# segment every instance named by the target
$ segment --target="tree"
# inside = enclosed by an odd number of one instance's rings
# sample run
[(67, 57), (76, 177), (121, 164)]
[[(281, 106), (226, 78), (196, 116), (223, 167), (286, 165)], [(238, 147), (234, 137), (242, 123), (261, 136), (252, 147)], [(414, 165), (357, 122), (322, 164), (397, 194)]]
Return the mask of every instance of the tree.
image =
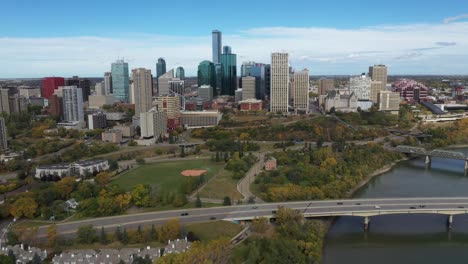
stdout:
[(230, 206), (232, 204), (231, 201), (230, 197), (229, 196), (225, 196), (223, 200), (223, 205), (226, 206)]
[(91, 244), (95, 242), (96, 242), (97, 239), (96, 232), (92, 225), (86, 225), (78, 228), (77, 235), (77, 241), (82, 244)]
[(55, 224), (51, 225), (50, 225), (47, 230), (47, 238), (49, 247), (55, 247), (57, 243), (57, 228)]
[(257, 233), (265, 233), (268, 228), (269, 221), (268, 218), (262, 217), (260, 218), (256, 218), (252, 221), (251, 226), (252, 230)]
[(18, 234), (12, 229), (14, 228), (10, 228), (8, 231), (7, 236), (7, 240), (9, 245), (15, 245), (19, 243), (20, 242), (19, 239)]
[(101, 227), (100, 237), (99, 239), (101, 244), (106, 245), (109, 241), (107, 237), (107, 235), (104, 229), (104, 227)]
[(216, 155), (215, 161), (217, 162), (220, 162), (220, 154), (217, 150)]
[(145, 160), (142, 158), (137, 158), (136, 161), (139, 165), (144, 165), (145, 164)]
[(123, 229), (123, 230), (121, 242), (125, 245), (129, 243), (129, 239), (128, 234), (126, 228)]
[(195, 203), (195, 207), (200, 208), (202, 207), (202, 202), (199, 195), (197, 194), (196, 200)]
[(117, 227), (114, 234), (114, 239), (118, 241), (122, 241), (122, 235), (121, 228), (122, 227), (118, 226)]
[(171, 219), (161, 226), (158, 233), (159, 237), (159, 241), (163, 243), (167, 242), (169, 240), (173, 240), (179, 237), (181, 227), (180, 223), (178, 219)]
[(101, 186), (103, 186), (107, 185), (110, 181), (112, 175), (110, 174), (112, 173), (106, 172), (105, 171), (97, 174), (96, 178), (96, 182)]
[(30, 218), (34, 217), (35, 214), (38, 207), (38, 205), (35, 200), (31, 197), (21, 197), (13, 203), (12, 207), (11, 205), (10, 213), (17, 219), (21, 218), (23, 216)]
[(323, 137), (319, 137), (316, 143), (317, 148), (322, 148), (324, 141)]
[(60, 197), (65, 200), (68, 199), (75, 188), (76, 184), (75, 178), (67, 176), (69, 177), (65, 177), (56, 183), (55, 182), (55, 186)]
[(186, 156), (185, 151), (185, 147), (182, 146), (181, 148), (181, 152), (180, 157), (184, 158)]
[(135, 185), (131, 193), (132, 198), (133, 202), (136, 206), (143, 207), (147, 207), (151, 206), (150, 187), (147, 185), (142, 184), (139, 184)]

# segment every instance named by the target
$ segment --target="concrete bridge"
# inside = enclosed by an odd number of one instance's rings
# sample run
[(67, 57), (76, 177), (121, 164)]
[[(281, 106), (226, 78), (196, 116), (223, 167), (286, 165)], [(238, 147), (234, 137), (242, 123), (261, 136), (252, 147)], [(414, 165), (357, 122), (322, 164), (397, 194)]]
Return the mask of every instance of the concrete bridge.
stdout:
[[(369, 224), (372, 216), (395, 214), (441, 214), (447, 216), (447, 226), (451, 229), (455, 214), (468, 214), (468, 197), (456, 197), (452, 198), (398, 198), (376, 199), (356, 199), (311, 201), (253, 204), (247, 205), (192, 209), (145, 213), (128, 215), (123, 215), (90, 219), (71, 222), (57, 223), (57, 232), (62, 235), (73, 235), (81, 225), (92, 225), (96, 228), (105, 228), (107, 232), (118, 227), (136, 228), (140, 225), (144, 226), (153, 224), (158, 225), (162, 224), (170, 219), (177, 218), (184, 224), (217, 220), (236, 221), (247, 221), (262, 217), (275, 220), (278, 207), (284, 207), (299, 211), (307, 218), (313, 218), (343, 216), (354, 216), (363, 218), (363, 225), (365, 230), (369, 228)], [(38, 237), (45, 237), (47, 232), (47, 226), (40, 226), (38, 232)]]
[(466, 175), (468, 172), (468, 156), (461, 152), (453, 151), (441, 150), (437, 149), (430, 151), (423, 148), (418, 147), (408, 146), (400, 145), (402, 146), (397, 146), (394, 150), (405, 154), (414, 155), (425, 156), (426, 159), (425, 162), (427, 168), (430, 168), (432, 157), (436, 157), (448, 159), (462, 160), (465, 161), (464, 166), (464, 170)]

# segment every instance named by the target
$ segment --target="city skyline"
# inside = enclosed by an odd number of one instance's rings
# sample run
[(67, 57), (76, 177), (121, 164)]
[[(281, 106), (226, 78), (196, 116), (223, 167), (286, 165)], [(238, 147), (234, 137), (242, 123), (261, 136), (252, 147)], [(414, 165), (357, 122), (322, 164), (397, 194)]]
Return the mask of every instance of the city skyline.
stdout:
[[(143, 67), (156, 70), (154, 65), (158, 57), (166, 58), (167, 68), (184, 67), (186, 77), (196, 76), (198, 63), (205, 60), (212, 60), (212, 31), (216, 29), (222, 32), (222, 43), (233, 47), (238, 56), (237, 67), (245, 61), (254, 61), (262, 63), (270, 63), (271, 52), (289, 52), (291, 66), (297, 70), (308, 68), (313, 75), (357, 75), (366, 71), (369, 65), (380, 64), (388, 65), (390, 74), (467, 74), (466, 67), (468, 44), (468, 15), (464, 13), (463, 4), (458, 4), (456, 9), (446, 3), (442, 4), (435, 1), (425, 1), (423, 6), (398, 0), (389, 4), (365, 5), (365, 1), (359, 5), (340, 2), (341, 9), (332, 3), (311, 4), (304, 2), (304, 7), (292, 16), (288, 11), (289, 7), (269, 6), (249, 2), (250, 9), (237, 17), (223, 17), (221, 28), (215, 17), (206, 21), (194, 21), (189, 27), (178, 25), (167, 27), (161, 26), (156, 28), (143, 25), (136, 27), (135, 23), (142, 23), (145, 16), (141, 15), (136, 19), (123, 20), (115, 18), (115, 14), (107, 14), (114, 24), (108, 25), (109, 21), (98, 17), (102, 2), (86, 5), (86, 1), (75, 6), (76, 10), (90, 10), (84, 13), (86, 19), (95, 19), (91, 25), (86, 20), (66, 21), (62, 24), (50, 19), (41, 19), (32, 24), (25, 23), (39, 16), (33, 10), (38, 3), (34, 3), (15, 12), (19, 5), (7, 3), (2, 4), (9, 11), (4, 18), (9, 21), (9, 28), (0, 28), (0, 56), (5, 61), (0, 67), (0, 78), (34, 78), (46, 76), (72, 76), (97, 77), (109, 70), (109, 65), (118, 58), (125, 58), (131, 69)], [(202, 9), (211, 10), (221, 5), (207, 2), (189, 12), (185, 9), (182, 14), (190, 13), (188, 19)], [(58, 11), (65, 5), (46, 3), (40, 7)], [(306, 20), (297, 18), (312, 10), (315, 16), (307, 16)], [(241, 19), (255, 14), (257, 19), (253, 20)], [(274, 19), (274, 15), (284, 14), (280, 20)], [(437, 14), (424, 12), (426, 10), (438, 10)], [(166, 3), (162, 3), (162, 8), (171, 8)], [(398, 16), (391, 16), (391, 12), (398, 12)], [(385, 6), (385, 12), (376, 12)], [(187, 2), (186, 9), (193, 4)], [(59, 19), (64, 14), (56, 14)], [(150, 12), (142, 9), (143, 14)], [(139, 7), (127, 7), (131, 10)], [(132, 25), (140, 31), (134, 31)]]

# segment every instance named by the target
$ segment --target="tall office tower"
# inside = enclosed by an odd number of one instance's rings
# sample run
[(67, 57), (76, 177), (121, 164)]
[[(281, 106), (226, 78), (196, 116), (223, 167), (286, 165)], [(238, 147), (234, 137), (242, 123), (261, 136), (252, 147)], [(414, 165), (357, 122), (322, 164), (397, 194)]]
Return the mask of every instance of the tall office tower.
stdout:
[(216, 63), (215, 65), (214, 63), (215, 75), (215, 81), (216, 85), (213, 89), (214, 94), (216, 95), (220, 93), (222, 88), (222, 81), (223, 73), (222, 64), (220, 63)]
[[(269, 76), (267, 76), (267, 65), (261, 63), (249, 62), (244, 62), (242, 66), (241, 67), (241, 77), (251, 76), (256, 78), (255, 99), (265, 100), (267, 77), (269, 80)], [(242, 88), (243, 87), (242, 80), (241, 78), (240, 81), (240, 85), (238, 85)]]
[(158, 60), (156, 64), (156, 77), (158, 78), (166, 73), (166, 63), (164, 59), (162, 58), (158, 58)]
[(251, 76), (246, 76), (248, 77), (242, 77), (242, 86), (243, 84), (242, 91), (242, 100), (253, 99), (257, 98), (256, 97), (255, 95), (256, 89), (256, 78)]
[(61, 77), (44, 77), (42, 81), (42, 97), (48, 99), (53, 95), (54, 91), (58, 89), (59, 86), (64, 86), (65, 84), (65, 79)]
[(132, 76), (134, 97), (135, 109), (135, 116), (138, 117), (141, 112), (145, 112), (149, 111), (152, 107), (152, 93), (153, 87), (151, 70), (143, 68), (132, 69)]
[(163, 138), (166, 133), (167, 129), (167, 120), (165, 112), (159, 111), (155, 107), (146, 112), (140, 113), (140, 117), (141, 135), (142, 138), (149, 138), (153, 137), (156, 139)]
[(212, 62), (215, 64), (220, 64), (221, 62), (221, 56), (222, 38), (222, 34), (221, 32), (217, 30), (213, 30), (212, 33)]
[(170, 94), (169, 91), (170, 86), (169, 82), (173, 79), (174, 79), (174, 71), (172, 68), (171, 70), (158, 77), (158, 96), (166, 96)]
[(55, 117), (59, 117), (59, 119), (62, 119), (63, 115), (63, 98), (55, 94), (51, 96), (49, 100), (49, 111), (48, 111), (50, 115)]
[(21, 96), (18, 94), (13, 94), (13, 95), (9, 97), (9, 101), (10, 113), (18, 113), (26, 111), (28, 111), (28, 101), (25, 97)]
[(295, 89), (294, 76), (294, 69), (291, 67), (289, 67), (289, 105), (292, 106), (294, 105), (294, 98), (295, 94), (294, 93)]
[(88, 101), (89, 99), (89, 95), (91, 94), (90, 87), (90, 79), (80, 78), (78, 76), (74, 76), (71, 78), (66, 79), (65, 86), (76, 86), (77, 88), (81, 88), (83, 93), (83, 101)]
[(382, 82), (378, 81), (371, 81), (370, 88), (370, 101), (371, 101), (376, 104), (378, 103), (378, 100), (379, 94), (382, 90), (381, 91), (382, 86)]
[(7, 141), (7, 136), (6, 123), (4, 118), (2, 117), (0, 117), (0, 151), (6, 150), (8, 148)]
[(355, 93), (354, 94), (356, 95), (357, 99), (362, 101), (371, 99), (370, 98), (371, 82), (372, 82), (371, 78), (366, 76), (365, 74), (360, 75), (362, 76), (354, 77), (350, 78), (350, 82), (349, 80), (350, 86), (350, 91)]
[(326, 95), (328, 91), (330, 91), (334, 89), (334, 80), (332, 79), (320, 78), (318, 81), (318, 94), (321, 95)]
[(103, 95), (108, 95), (113, 94), (112, 83), (112, 73), (110, 72), (105, 72), (104, 77), (104, 88), (105, 94)]
[(380, 111), (389, 111), (395, 114), (398, 114), (399, 110), (400, 98), (400, 93), (398, 92), (384, 91), (380, 91), (378, 97), (378, 106)]
[(289, 70), (288, 53), (272, 53), (271, 58), (271, 80), (270, 103), (270, 112), (279, 112), (286, 113), (288, 112), (289, 92), (288, 90), (289, 86)]
[(198, 97), (200, 98), (209, 99), (207, 100), (212, 100), (213, 96), (213, 87), (212, 87), (208, 85), (203, 85), (198, 87)]
[(10, 95), (11, 97), (14, 93), (14, 90), (9, 88), (1, 88), (0, 91), (0, 112), (4, 112), (9, 114), (11, 113), (10, 100)]
[(83, 98), (82, 89), (75, 86), (65, 86), (61, 87), (63, 94), (63, 115), (64, 121), (71, 122), (84, 122)]
[(215, 66), (212, 62), (208, 61), (203, 61), (199, 64), (197, 73), (198, 79), (198, 87), (200, 87), (204, 85), (207, 85), (213, 87), (213, 93), (213, 97), (216, 97), (217, 95), (216, 89), (214, 89), (216, 87), (216, 81)]
[(122, 60), (118, 60), (114, 63), (112, 63), (111, 76), (112, 74), (112, 85), (113, 93), (116, 99), (117, 100), (125, 103), (129, 103), (129, 75), (128, 64)]
[(107, 122), (106, 115), (103, 113), (95, 113), (93, 114), (89, 114), (88, 117), (88, 128), (91, 129), (99, 129), (106, 128), (107, 126)]
[(231, 46), (224, 46), (223, 49), (223, 54), (221, 55), (222, 71), (222, 80), (221, 95), (229, 95), (234, 96), (235, 92), (237, 88), (237, 58), (236, 54), (232, 54)]
[(307, 113), (309, 112), (309, 89), (310, 83), (309, 76), (309, 72), (306, 68), (302, 71), (296, 72), (294, 74), (294, 107), (296, 112), (301, 111)]
[(385, 91), (386, 90), (387, 80), (388, 79), (387, 72), (387, 66), (383, 65), (375, 65), (369, 67), (369, 77), (374, 81), (380, 81), (381, 83), (381, 91)]
[(185, 71), (183, 67), (178, 67), (176, 70), (176, 78), (179, 78), (181, 80), (185, 80)]
[(169, 95), (176, 95), (182, 97), (184, 96), (185, 92), (185, 81), (181, 80), (178, 78), (173, 78), (168, 82), (169, 86)]
[(166, 115), (167, 121), (167, 129), (172, 130), (178, 127), (180, 123), (180, 98), (177, 96), (158, 96), (157, 101), (158, 110), (160, 111), (164, 111)]
[(95, 85), (95, 94), (101, 96), (106, 95), (105, 88), (105, 82), (103, 81), (101, 82), (97, 82)]

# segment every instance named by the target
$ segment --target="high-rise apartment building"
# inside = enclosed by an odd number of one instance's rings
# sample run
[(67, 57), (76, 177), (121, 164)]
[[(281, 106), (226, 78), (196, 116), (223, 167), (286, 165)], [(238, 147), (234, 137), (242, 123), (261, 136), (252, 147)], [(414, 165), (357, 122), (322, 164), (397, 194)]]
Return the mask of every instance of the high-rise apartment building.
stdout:
[(3, 151), (7, 149), (8, 147), (7, 140), (7, 136), (6, 123), (4, 118), (2, 117), (0, 117), (0, 151)]
[(400, 98), (400, 93), (398, 92), (384, 91), (380, 91), (378, 97), (378, 102), (379, 110), (382, 111), (388, 111), (393, 113), (398, 114), (399, 110)]
[(212, 62), (215, 64), (220, 64), (221, 62), (221, 58), (222, 38), (222, 33), (218, 30), (213, 30), (212, 33)]
[(156, 110), (156, 108), (151, 108), (148, 112), (144, 112), (140, 113), (140, 117), (141, 137), (145, 139), (153, 137), (157, 139), (159, 138), (163, 138), (166, 133), (167, 129), (167, 121), (165, 112)]
[(170, 94), (170, 86), (169, 82), (174, 79), (174, 71), (172, 68), (171, 70), (158, 77), (158, 96), (166, 96)]
[(82, 89), (75, 86), (65, 86), (60, 88), (62, 89), (63, 97), (63, 117), (64, 121), (69, 122), (84, 122), (83, 98)]
[(185, 92), (185, 81), (181, 80), (178, 78), (173, 78), (168, 82), (169, 84), (169, 95), (176, 95), (182, 97), (184, 96)]
[(358, 99), (359, 100), (369, 100), (370, 98), (371, 83), (372, 81), (370, 77), (368, 77), (364, 74), (360, 75), (362, 76), (354, 77), (350, 78), (350, 82), (349, 80), (350, 86), (350, 91), (354, 93)]
[(374, 103), (378, 103), (378, 98), (379, 94), (382, 90), (382, 82), (378, 81), (372, 81), (370, 85), (370, 101), (372, 101)]
[(279, 112), (286, 113), (288, 112), (289, 92), (289, 68), (288, 53), (272, 53), (271, 58), (271, 80), (270, 103), (270, 112)]
[(107, 122), (106, 115), (103, 113), (95, 113), (93, 114), (89, 114), (88, 117), (88, 128), (91, 129), (99, 129), (106, 128), (107, 126)]
[(126, 103), (128, 103), (130, 99), (129, 90), (129, 75), (128, 64), (122, 60), (118, 60), (114, 63), (112, 63), (112, 68), (111, 72), (112, 78), (112, 85), (113, 93), (116, 99), (117, 100)]
[(369, 67), (369, 77), (374, 81), (380, 81), (381, 83), (381, 91), (385, 91), (386, 90), (387, 80), (388, 79), (387, 72), (388, 71), (387, 66), (383, 65), (375, 65)]
[(321, 95), (326, 95), (328, 91), (330, 91), (334, 89), (334, 80), (332, 79), (320, 78), (318, 81), (318, 94)]
[(242, 78), (242, 100), (253, 99), (257, 98), (256, 97), (256, 93), (255, 95), (256, 89), (256, 78), (251, 76), (247, 76)]
[(179, 78), (181, 80), (185, 80), (185, 71), (183, 67), (178, 67), (176, 70), (176, 78)]
[(1, 88), (0, 91), (0, 111), (3, 112), (10, 114), (11, 113), (10, 104), (10, 95), (11, 97), (14, 93), (14, 90), (9, 88)]
[(299, 111), (307, 113), (309, 112), (309, 89), (310, 83), (309, 76), (309, 72), (306, 68), (302, 71), (296, 72), (294, 74), (294, 108), (297, 114), (298, 110)]
[(152, 107), (152, 100), (153, 80), (150, 68), (148, 69), (142, 68), (132, 69), (133, 92), (134, 94), (135, 112), (135, 116), (138, 117), (141, 112), (145, 112), (149, 111)]
[(233, 54), (230, 46), (224, 46), (223, 49), (223, 54), (221, 55), (222, 73), (222, 80), (221, 95), (229, 95), (233, 96), (237, 87), (237, 58), (236, 54)]
[(170, 131), (178, 127), (180, 123), (180, 98), (177, 96), (158, 96), (157, 101), (158, 111), (164, 111), (166, 115), (167, 121), (167, 127)]
[(59, 86), (64, 86), (65, 84), (65, 79), (61, 77), (44, 77), (42, 81), (42, 97), (48, 99), (53, 95), (54, 91), (58, 89)]
[(104, 77), (104, 88), (105, 94), (102, 95), (108, 95), (113, 94), (112, 83), (112, 73), (110, 72), (105, 72)]
[(213, 98), (217, 95), (215, 87), (217, 87), (216, 85), (216, 81), (215, 66), (212, 62), (208, 61), (203, 61), (199, 64), (197, 73), (198, 79), (198, 87), (202, 86), (203, 85), (207, 85), (213, 87)]
[(156, 64), (156, 77), (158, 78), (166, 73), (166, 63), (164, 59), (162, 58), (158, 58), (158, 60)]
[(88, 101), (89, 99), (89, 95), (91, 94), (90, 85), (90, 80), (85, 78), (79, 78), (78, 76), (74, 76), (71, 78), (66, 79), (65, 86), (76, 86), (77, 88), (81, 88), (83, 93), (83, 101)]

